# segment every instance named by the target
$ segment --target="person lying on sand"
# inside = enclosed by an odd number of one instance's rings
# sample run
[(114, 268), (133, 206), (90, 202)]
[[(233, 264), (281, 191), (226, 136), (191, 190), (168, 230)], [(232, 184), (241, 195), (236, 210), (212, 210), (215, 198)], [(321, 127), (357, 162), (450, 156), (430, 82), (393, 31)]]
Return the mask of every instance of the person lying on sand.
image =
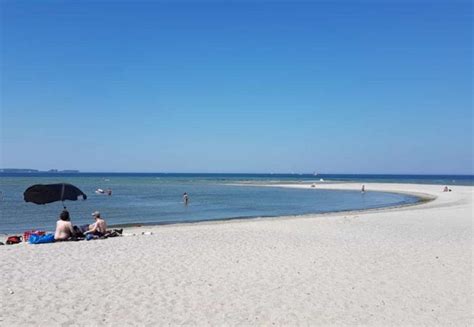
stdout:
[(64, 241), (68, 239), (72, 236), (74, 235), (73, 226), (70, 220), (70, 216), (68, 211), (67, 210), (63, 210), (60, 215), (58, 222), (57, 220), (56, 228), (54, 236), (54, 240), (57, 241)]

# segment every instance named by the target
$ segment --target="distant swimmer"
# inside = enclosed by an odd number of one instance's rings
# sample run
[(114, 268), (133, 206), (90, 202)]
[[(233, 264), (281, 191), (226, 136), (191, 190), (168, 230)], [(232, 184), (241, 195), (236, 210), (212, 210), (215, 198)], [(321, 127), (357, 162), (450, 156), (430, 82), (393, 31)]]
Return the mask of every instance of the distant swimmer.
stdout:
[(184, 191), (183, 196), (183, 203), (186, 205), (188, 205), (189, 201), (189, 197), (186, 191), (185, 193)]
[(365, 193), (365, 185), (362, 185), (361, 192), (364, 193)]
[(107, 190), (107, 195), (110, 196), (112, 195), (112, 191), (109, 187)]

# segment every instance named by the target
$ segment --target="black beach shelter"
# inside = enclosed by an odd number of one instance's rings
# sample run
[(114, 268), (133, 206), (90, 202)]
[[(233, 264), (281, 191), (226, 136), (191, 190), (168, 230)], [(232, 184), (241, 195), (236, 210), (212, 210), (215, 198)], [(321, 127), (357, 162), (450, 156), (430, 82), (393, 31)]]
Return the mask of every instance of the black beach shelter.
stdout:
[(57, 184), (37, 184), (29, 187), (24, 193), (24, 198), (25, 202), (31, 202), (37, 204), (45, 204), (60, 201), (68, 200), (75, 201), (81, 198), (85, 200), (87, 197), (80, 189), (73, 185), (65, 183), (61, 183)]

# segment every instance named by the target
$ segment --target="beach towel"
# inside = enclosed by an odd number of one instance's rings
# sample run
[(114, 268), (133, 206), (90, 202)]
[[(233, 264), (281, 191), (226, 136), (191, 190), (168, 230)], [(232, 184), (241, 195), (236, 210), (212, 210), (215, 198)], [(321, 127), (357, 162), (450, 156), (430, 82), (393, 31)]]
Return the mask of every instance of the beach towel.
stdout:
[(52, 243), (55, 241), (54, 238), (54, 234), (50, 233), (50, 234), (41, 235), (31, 234), (29, 238), (29, 243), (32, 244)]

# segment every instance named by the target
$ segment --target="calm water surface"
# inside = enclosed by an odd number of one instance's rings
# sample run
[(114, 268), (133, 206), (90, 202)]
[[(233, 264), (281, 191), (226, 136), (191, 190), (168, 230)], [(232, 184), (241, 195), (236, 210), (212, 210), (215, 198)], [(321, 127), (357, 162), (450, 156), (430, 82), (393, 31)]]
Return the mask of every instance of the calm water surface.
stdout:
[[(23, 191), (32, 184), (66, 182), (77, 186), (89, 196), (86, 201), (65, 201), (75, 225), (92, 222), (90, 213), (98, 209), (110, 224), (128, 224), (132, 223), (158, 224), (251, 217), (269, 217), (382, 207), (414, 203), (418, 201), (416, 197), (392, 193), (370, 192), (363, 193), (351, 191), (310, 190), (228, 185), (232, 183), (261, 183), (306, 182), (318, 179), (310, 175), (297, 176), (291, 175), (224, 175), (184, 174), (30, 174), (20, 175), (0, 174), (0, 190), (2, 194), (0, 204), (0, 233), (12, 233), (32, 229), (53, 230), (58, 215), (62, 208), (61, 202), (44, 205), (38, 205), (23, 202)], [(98, 195), (93, 192), (98, 188), (114, 190), (112, 196)], [(182, 192), (188, 192), (191, 204), (184, 206), (182, 202)]]

